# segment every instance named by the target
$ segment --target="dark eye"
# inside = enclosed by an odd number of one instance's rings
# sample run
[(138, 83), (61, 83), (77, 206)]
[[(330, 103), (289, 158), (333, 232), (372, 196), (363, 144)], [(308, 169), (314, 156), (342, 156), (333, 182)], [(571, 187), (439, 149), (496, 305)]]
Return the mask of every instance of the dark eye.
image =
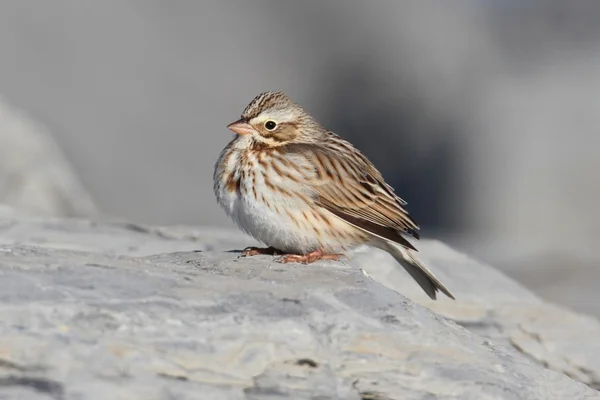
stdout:
[(267, 130), (271, 131), (275, 129), (277, 125), (274, 121), (270, 120), (268, 121), (266, 121), (264, 125)]

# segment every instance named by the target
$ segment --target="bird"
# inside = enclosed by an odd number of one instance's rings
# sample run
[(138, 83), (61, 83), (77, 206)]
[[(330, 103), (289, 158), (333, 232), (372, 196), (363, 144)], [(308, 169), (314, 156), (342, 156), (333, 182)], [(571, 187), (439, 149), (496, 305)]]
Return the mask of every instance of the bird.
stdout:
[(406, 211), (406, 204), (385, 181), (378, 169), (351, 143), (324, 127), (304, 109), (282, 91), (267, 91), (257, 95), (244, 109), (240, 118), (226, 127), (236, 135), (219, 155), (214, 167), (213, 188), (218, 203), (241, 230), (268, 247), (247, 247), (240, 256), (279, 255), (278, 262), (308, 264), (321, 260), (339, 260), (350, 250), (362, 245), (378, 248), (390, 254), (420, 286), (429, 297), (435, 300), (439, 290), (453, 300), (453, 294), (416, 255), (417, 250), (405, 237), (418, 240), (420, 227)]

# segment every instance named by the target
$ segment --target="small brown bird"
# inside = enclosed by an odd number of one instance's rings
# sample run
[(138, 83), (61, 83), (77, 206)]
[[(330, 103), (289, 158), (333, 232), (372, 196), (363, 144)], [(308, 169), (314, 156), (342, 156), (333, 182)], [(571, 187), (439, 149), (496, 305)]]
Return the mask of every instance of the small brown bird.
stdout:
[(322, 126), (284, 93), (271, 91), (260, 94), (252, 100), (238, 120), (227, 127), (237, 135), (222, 152), (215, 166), (214, 177), (214, 191), (219, 203), (242, 230), (270, 247), (267, 248), (246, 248), (242, 255), (281, 254), (280, 262), (294, 262), (311, 263), (320, 259), (338, 259), (346, 251), (358, 245), (367, 244), (384, 250), (393, 256), (408, 272), (431, 298), (435, 300), (438, 289), (454, 300), (453, 295), (415, 255), (416, 250), (403, 234), (419, 239), (418, 226), (403, 208), (406, 204), (384, 180), (381, 174), (366, 157), (351, 144)]

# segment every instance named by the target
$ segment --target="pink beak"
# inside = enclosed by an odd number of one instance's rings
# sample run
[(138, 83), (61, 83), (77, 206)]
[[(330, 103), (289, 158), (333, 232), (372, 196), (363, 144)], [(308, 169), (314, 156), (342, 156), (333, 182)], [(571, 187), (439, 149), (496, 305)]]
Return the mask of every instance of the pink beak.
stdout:
[(243, 119), (234, 122), (228, 125), (227, 126), (228, 129), (239, 135), (246, 135), (251, 134), (255, 132), (255, 129)]

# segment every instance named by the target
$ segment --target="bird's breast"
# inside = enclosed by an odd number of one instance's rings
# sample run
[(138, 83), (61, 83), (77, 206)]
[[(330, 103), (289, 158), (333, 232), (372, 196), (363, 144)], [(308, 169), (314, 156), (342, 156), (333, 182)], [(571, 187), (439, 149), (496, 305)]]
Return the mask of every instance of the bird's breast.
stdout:
[(306, 253), (320, 248), (332, 251), (341, 251), (347, 242), (355, 240), (350, 233), (355, 233), (355, 229), (314, 204), (309, 184), (311, 168), (292, 158), (284, 159), (262, 152), (251, 154), (234, 154), (222, 163), (221, 181), (216, 190), (219, 203), (242, 230), (266, 244), (287, 252), (296, 253)]

